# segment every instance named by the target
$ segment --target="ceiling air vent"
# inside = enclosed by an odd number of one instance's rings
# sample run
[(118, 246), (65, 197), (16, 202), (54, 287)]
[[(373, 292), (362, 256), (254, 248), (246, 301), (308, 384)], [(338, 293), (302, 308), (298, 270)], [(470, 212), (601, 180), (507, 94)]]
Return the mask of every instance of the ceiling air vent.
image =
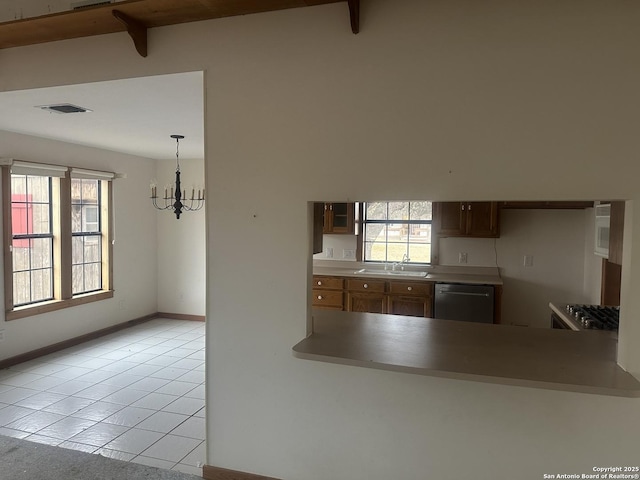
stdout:
[(71, 9), (76, 10), (83, 9), (97, 6), (106, 5), (113, 3), (113, 0), (84, 0), (71, 3)]
[(66, 103), (64, 104), (58, 104), (37, 106), (35, 107), (47, 111), (59, 113), (64, 114), (73, 113), (77, 113), (92, 112), (92, 110), (86, 108)]

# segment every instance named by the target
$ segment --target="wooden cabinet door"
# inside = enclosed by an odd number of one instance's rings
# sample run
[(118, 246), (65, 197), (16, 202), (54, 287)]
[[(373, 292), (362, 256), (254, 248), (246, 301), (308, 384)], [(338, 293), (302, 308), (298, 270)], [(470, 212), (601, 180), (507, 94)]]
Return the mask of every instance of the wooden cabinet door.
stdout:
[(332, 209), (330, 203), (324, 203), (323, 226), (323, 233), (328, 234), (332, 233)]
[(390, 314), (425, 317), (432, 317), (432, 301), (434, 284), (431, 282), (393, 281), (389, 282), (387, 311)]
[(466, 208), (466, 233), (468, 236), (487, 237), (498, 237), (498, 207), (497, 202), (470, 202), (465, 204)]
[(355, 203), (325, 203), (324, 214), (324, 225), (323, 232), (329, 234), (355, 234)]
[(431, 297), (413, 296), (389, 295), (388, 300), (388, 314), (422, 317), (432, 317)]
[(438, 202), (434, 204), (434, 230), (437, 235), (445, 237), (450, 236), (496, 237), (499, 236), (498, 218), (498, 202)]
[(608, 262), (618, 265), (622, 265), (622, 253), (624, 229), (624, 223), (625, 201), (611, 201), (609, 240), (609, 249)]
[(323, 250), (324, 216), (324, 203), (314, 203), (313, 210), (313, 254), (321, 253)]
[(348, 311), (353, 312), (383, 313), (387, 313), (386, 308), (386, 297), (384, 293), (373, 293), (353, 292), (349, 292), (347, 296), (348, 297), (347, 302)]
[(438, 234), (442, 236), (460, 236), (465, 234), (466, 228), (466, 213), (463, 209), (464, 204), (461, 202), (438, 202), (433, 204), (433, 209), (435, 229)]

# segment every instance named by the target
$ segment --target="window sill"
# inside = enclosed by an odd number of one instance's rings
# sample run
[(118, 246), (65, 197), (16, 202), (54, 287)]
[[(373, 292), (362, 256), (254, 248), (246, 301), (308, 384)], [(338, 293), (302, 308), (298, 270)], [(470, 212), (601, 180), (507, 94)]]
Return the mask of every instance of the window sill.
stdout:
[(114, 290), (102, 290), (100, 291), (74, 296), (73, 298), (62, 300), (53, 300), (32, 305), (15, 308), (6, 312), (5, 320), (9, 321), (41, 314), (75, 306), (94, 302), (114, 297)]
[(640, 397), (640, 382), (616, 364), (616, 338), (608, 332), (538, 329), (501, 325), (491, 325), (391, 315), (313, 310), (313, 333), (293, 347), (294, 356), (305, 359), (414, 374), (536, 388), (627, 397)]

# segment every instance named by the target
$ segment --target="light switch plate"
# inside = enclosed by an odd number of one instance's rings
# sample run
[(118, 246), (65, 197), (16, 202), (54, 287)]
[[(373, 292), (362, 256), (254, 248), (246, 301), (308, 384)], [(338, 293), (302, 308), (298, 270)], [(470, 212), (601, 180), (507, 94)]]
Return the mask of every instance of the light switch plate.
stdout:
[(325, 251), (325, 258), (333, 258), (333, 248), (331, 247), (327, 247)]
[(523, 265), (526, 267), (532, 267), (533, 265), (533, 255), (524, 255), (523, 261)]
[(462, 264), (467, 264), (468, 258), (468, 256), (467, 252), (459, 252), (459, 263)]

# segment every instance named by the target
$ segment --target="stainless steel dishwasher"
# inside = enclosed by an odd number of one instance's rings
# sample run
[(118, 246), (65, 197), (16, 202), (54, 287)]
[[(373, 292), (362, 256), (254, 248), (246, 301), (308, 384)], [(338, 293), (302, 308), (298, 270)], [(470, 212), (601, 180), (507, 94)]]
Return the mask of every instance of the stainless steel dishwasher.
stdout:
[(438, 319), (458, 320), (462, 321), (486, 323), (493, 323), (494, 315), (494, 287), (486, 285), (452, 284), (441, 283), (436, 283), (435, 288), (434, 317)]

